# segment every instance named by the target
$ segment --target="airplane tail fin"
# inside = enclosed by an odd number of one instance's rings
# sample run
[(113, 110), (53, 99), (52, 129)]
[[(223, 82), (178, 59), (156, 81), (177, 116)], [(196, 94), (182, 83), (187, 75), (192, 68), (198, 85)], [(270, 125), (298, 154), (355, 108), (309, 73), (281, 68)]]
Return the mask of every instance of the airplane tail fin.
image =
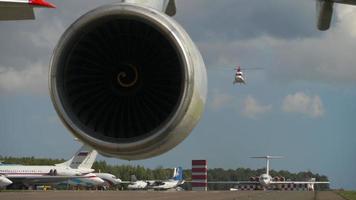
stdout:
[(177, 180), (179, 181), (183, 180), (183, 168), (181, 167), (177, 167), (179, 168), (174, 168), (173, 176), (172, 178), (173, 180)]
[(260, 159), (266, 159), (266, 174), (269, 175), (269, 171), (270, 169), (269, 164), (269, 160), (274, 159), (280, 159), (284, 157), (282, 156), (257, 156), (255, 157), (251, 157), (249, 158)]
[(135, 175), (131, 175), (131, 182), (136, 182), (137, 180), (136, 176)]
[(58, 164), (55, 166), (67, 166), (71, 168), (76, 169), (82, 168), (83, 169), (91, 169), (93, 164), (95, 161), (98, 153), (97, 152), (97, 151), (86, 145), (83, 145), (76, 153), (71, 159), (63, 163)]

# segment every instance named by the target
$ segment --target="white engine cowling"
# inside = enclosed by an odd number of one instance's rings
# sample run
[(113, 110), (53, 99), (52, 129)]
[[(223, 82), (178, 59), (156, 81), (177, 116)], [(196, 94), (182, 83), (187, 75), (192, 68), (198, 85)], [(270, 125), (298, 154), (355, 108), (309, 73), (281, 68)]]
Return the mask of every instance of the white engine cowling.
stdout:
[(4, 176), (0, 176), (0, 188), (3, 188), (7, 186), (12, 184), (13, 182)]
[(61, 38), (54, 52), (50, 66), (50, 94), (55, 108), (65, 126), (80, 140), (96, 149), (103, 154), (129, 160), (143, 159), (162, 154), (174, 147), (187, 137), (199, 120), (203, 112), (206, 99), (207, 85), (205, 65), (199, 51), (183, 28), (172, 18), (156, 10), (132, 4), (117, 3), (100, 7), (84, 15), (71, 25)]

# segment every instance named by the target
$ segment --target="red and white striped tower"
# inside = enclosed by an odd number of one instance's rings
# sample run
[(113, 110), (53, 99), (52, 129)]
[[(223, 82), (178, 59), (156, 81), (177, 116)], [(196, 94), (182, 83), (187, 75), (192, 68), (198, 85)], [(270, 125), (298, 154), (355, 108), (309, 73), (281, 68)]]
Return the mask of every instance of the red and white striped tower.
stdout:
[(192, 160), (192, 190), (195, 191), (207, 191), (207, 174), (208, 170), (207, 165), (207, 160)]

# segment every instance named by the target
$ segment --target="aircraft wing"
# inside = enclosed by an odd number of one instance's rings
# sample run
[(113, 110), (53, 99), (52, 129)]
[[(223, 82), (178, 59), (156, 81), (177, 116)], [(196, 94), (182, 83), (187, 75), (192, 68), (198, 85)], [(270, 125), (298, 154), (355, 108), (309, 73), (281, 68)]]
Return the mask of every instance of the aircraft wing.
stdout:
[(336, 3), (347, 4), (352, 5), (356, 5), (356, 0), (331, 0)]
[(21, 176), (18, 177), (6, 177), (14, 183), (34, 184), (41, 184), (41, 183), (45, 184), (56, 183), (66, 181), (71, 179), (82, 178), (89, 178), (85, 176)]
[[(259, 184), (259, 182), (253, 181), (209, 181), (206, 183), (211, 184), (235, 184), (239, 185), (242, 184), (240, 185), (247, 184)], [(184, 181), (186, 182), (195, 183), (192, 181)]]
[(274, 182), (270, 182), (270, 184), (328, 184), (331, 182), (323, 182), (307, 181), (283, 181), (277, 182), (279, 181), (272, 181)]
[(55, 5), (47, 2), (44, 0), (0, 0), (0, 20), (19, 20), (34, 19), (35, 17), (33, 9), (35, 7), (40, 7), (55, 8)]
[(120, 181), (119, 184), (131, 184), (135, 182), (129, 181)]
[(331, 23), (333, 12), (333, 5), (334, 3), (338, 3), (352, 5), (356, 5), (356, 0), (316, 0), (317, 16), (317, 26), (319, 30), (324, 31), (329, 29)]

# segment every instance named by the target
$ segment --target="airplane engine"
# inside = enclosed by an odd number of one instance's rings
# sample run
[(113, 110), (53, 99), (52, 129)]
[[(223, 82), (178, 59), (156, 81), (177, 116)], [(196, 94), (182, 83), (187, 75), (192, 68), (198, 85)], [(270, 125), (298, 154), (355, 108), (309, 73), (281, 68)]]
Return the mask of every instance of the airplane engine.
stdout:
[(333, 10), (333, 2), (331, 1), (321, 0), (317, 0), (316, 3), (317, 21), (317, 25), (318, 29), (323, 31), (329, 29), (331, 23)]
[(250, 181), (254, 181), (259, 182), (259, 177), (250, 177), (249, 179)]
[(103, 154), (129, 160), (143, 159), (159, 155), (173, 148), (187, 137), (199, 120), (204, 108), (207, 90), (206, 72), (204, 63), (200, 53), (197, 48), (183, 28), (172, 18), (156, 10), (132, 4), (116, 3), (97, 8), (82, 16), (69, 27), (63, 35), (56, 47), (51, 61), (49, 78), (51, 99), (61, 120), (74, 136)]
[(285, 181), (285, 178), (281, 176), (275, 176), (277, 177), (273, 177), (273, 181)]
[(283, 178), (281, 175), (280, 180), (281, 181), (285, 181), (286, 180), (284, 176)]
[(0, 188), (3, 188), (12, 184), (12, 181), (7, 178), (4, 176), (0, 176)]

